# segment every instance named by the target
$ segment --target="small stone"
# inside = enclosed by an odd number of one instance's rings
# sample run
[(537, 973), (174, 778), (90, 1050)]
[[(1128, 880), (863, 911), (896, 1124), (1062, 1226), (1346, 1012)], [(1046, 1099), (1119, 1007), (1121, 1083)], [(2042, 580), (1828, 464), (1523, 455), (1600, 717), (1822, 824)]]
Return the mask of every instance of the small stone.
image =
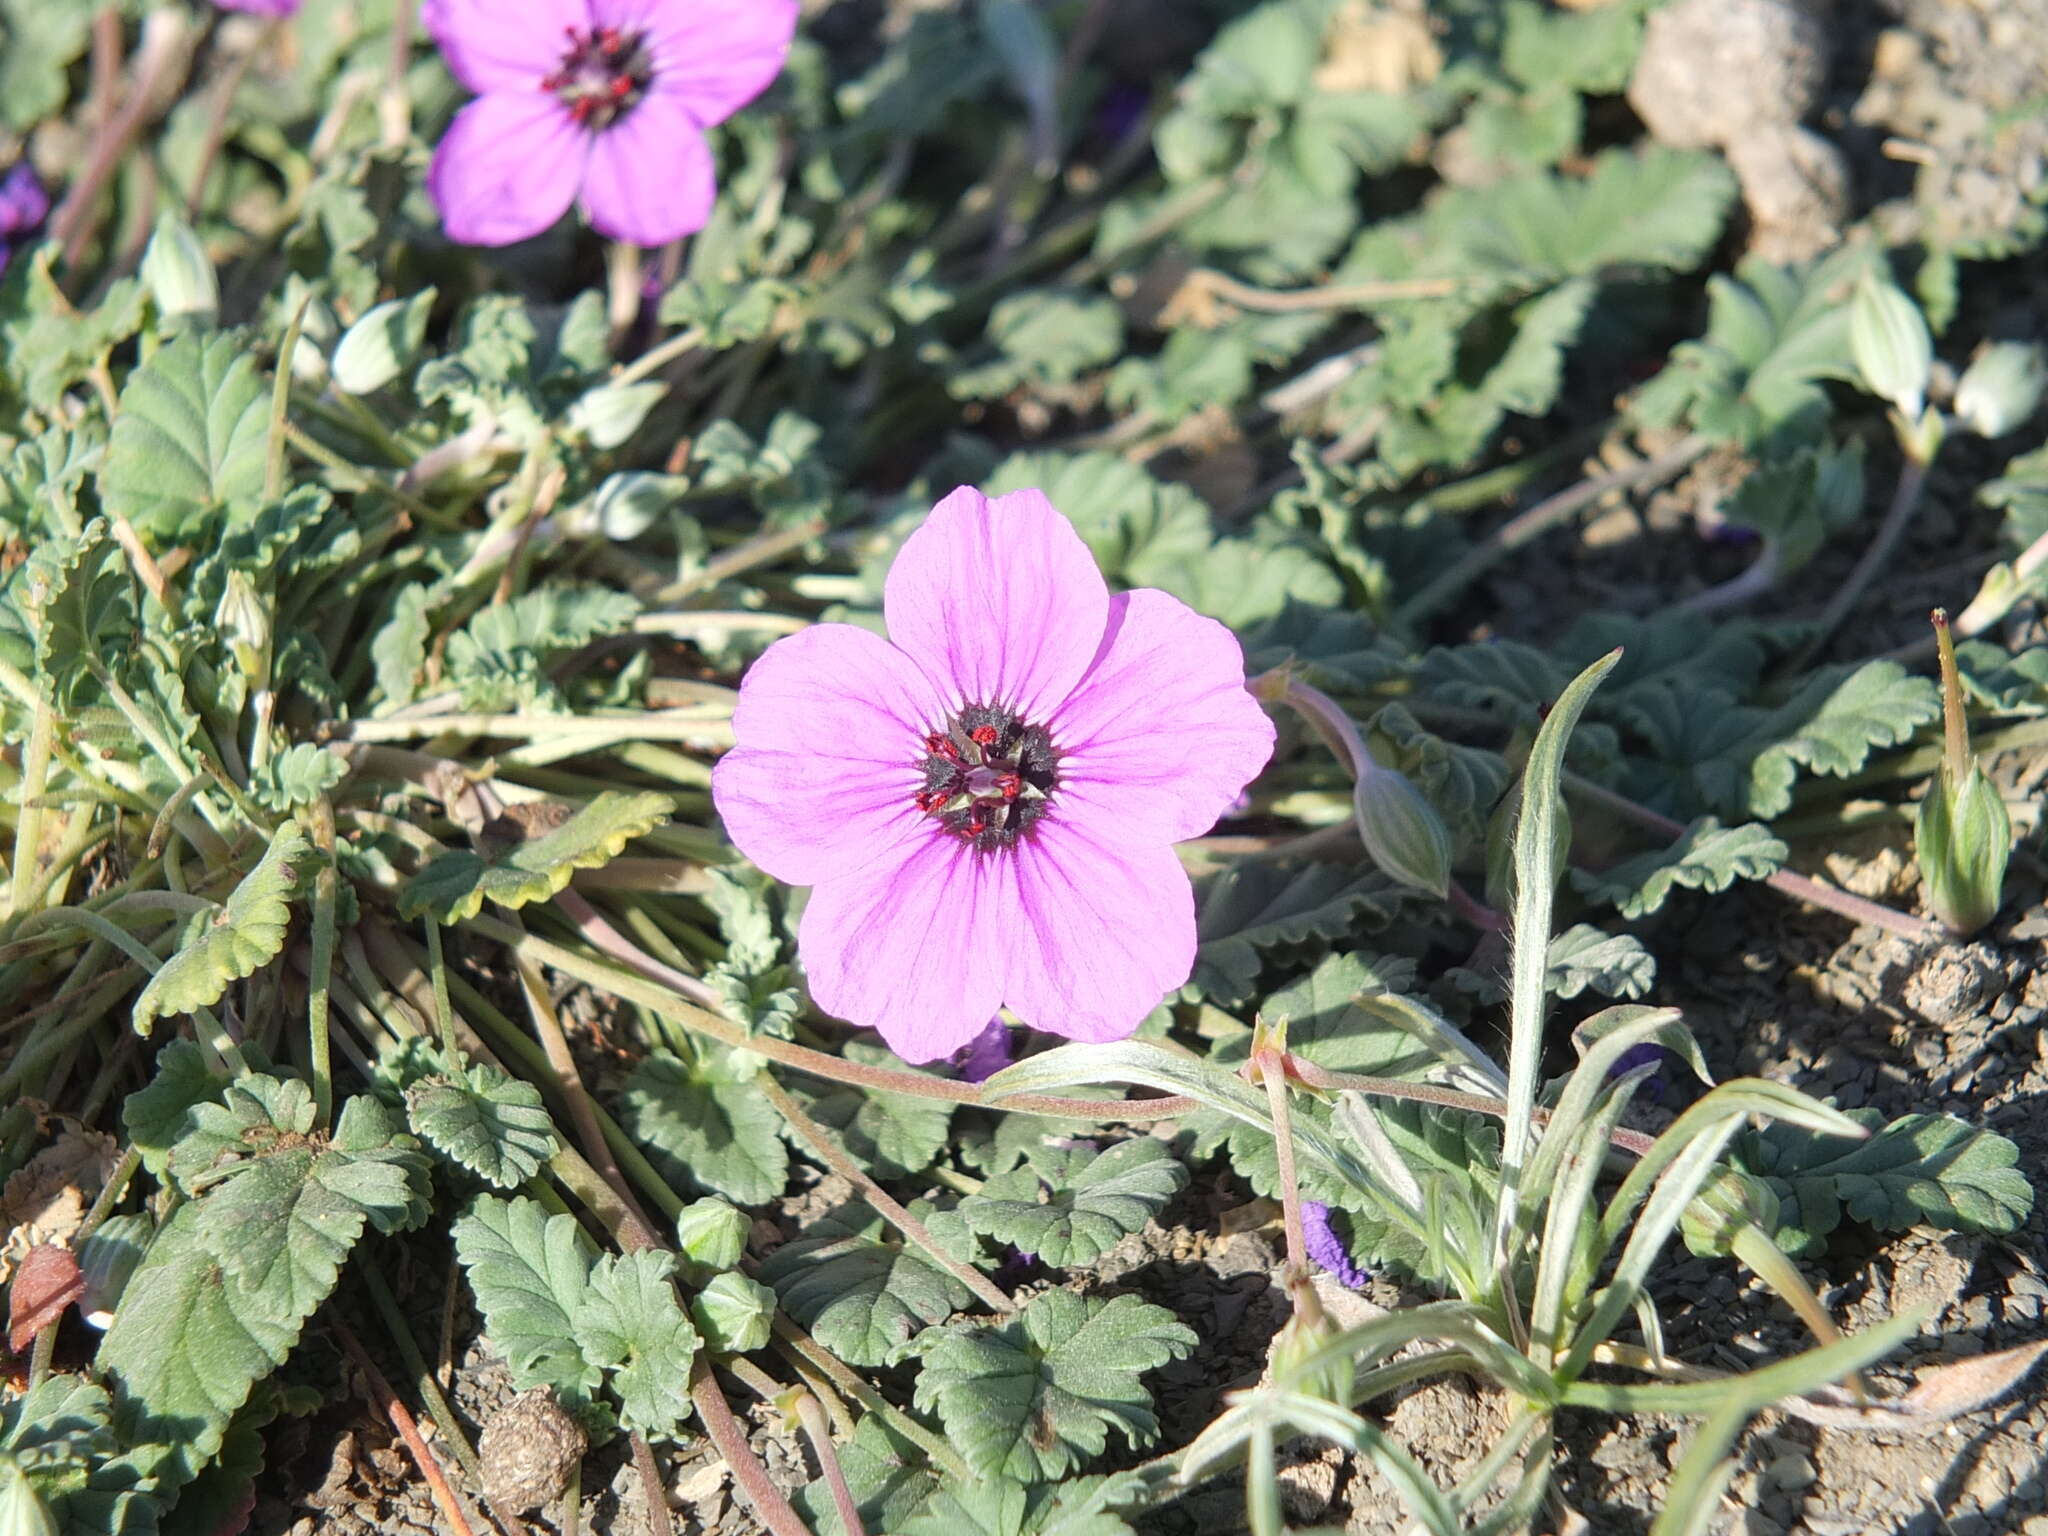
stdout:
[(1818, 1475), (1813, 1463), (1804, 1453), (1795, 1451), (1778, 1456), (1764, 1468), (1762, 1480), (1767, 1485), (1789, 1491), (1797, 1491), (1811, 1486)]
[(2031, 1271), (2023, 1270), (2013, 1274), (2007, 1283), (2008, 1294), (2015, 1298), (2030, 1297), (2048, 1301), (2048, 1280)]
[(490, 1417), (478, 1445), (487, 1499), (513, 1513), (523, 1514), (557, 1498), (588, 1447), (583, 1428), (556, 1403), (551, 1389), (537, 1388), (522, 1393)]
[(1828, 71), (1830, 46), (1826, 27), (1814, 7), (1782, 0), (1675, 0), (1650, 14), (1637, 64), (1627, 92), (1628, 100), (1658, 141), (1681, 147), (1725, 146), (1763, 124), (1796, 124), (1816, 101)]

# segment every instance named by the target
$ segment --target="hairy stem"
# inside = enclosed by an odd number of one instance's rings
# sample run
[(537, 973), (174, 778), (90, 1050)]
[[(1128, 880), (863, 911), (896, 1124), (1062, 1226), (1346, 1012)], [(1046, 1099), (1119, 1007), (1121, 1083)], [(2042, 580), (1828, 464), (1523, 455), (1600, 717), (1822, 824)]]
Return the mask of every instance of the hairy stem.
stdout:
[(715, 1382), (707, 1356), (700, 1352), (692, 1368), (691, 1396), (707, 1434), (732, 1471), (736, 1483), (759, 1518), (775, 1536), (811, 1536), (807, 1528), (751, 1450), (744, 1433)]
[(1005, 1316), (1016, 1312), (1018, 1304), (977, 1269), (950, 1256), (927, 1227), (884, 1190), (865, 1170), (861, 1169), (768, 1073), (762, 1072), (755, 1085), (798, 1135), (833, 1171), (857, 1186), (868, 1205), (996, 1312)]

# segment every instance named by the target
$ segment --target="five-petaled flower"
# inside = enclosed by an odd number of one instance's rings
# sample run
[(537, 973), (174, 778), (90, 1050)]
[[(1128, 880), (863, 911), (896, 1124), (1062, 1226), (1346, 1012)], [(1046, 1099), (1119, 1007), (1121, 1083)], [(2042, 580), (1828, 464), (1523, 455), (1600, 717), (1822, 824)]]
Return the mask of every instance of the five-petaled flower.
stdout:
[(1001, 1004), (1034, 1027), (1086, 1042), (1122, 1039), (1191, 971), (1197, 938), (1191, 885), (1171, 845), (1206, 832), (1271, 756), (1274, 727), (1246, 689), (1241, 649), (1228, 629), (1156, 589), (1111, 595), (1082, 539), (1038, 490), (989, 499), (967, 487), (948, 496), (902, 547), (884, 585), (888, 640), (855, 625), (821, 624), (771, 645), (745, 676), (733, 720), (737, 745), (714, 770), (713, 798), (733, 843), (774, 878), (811, 887), (798, 943), (814, 1001), (828, 1013), (877, 1030), (905, 1060), (934, 1061), (975, 1039)]
[(593, 228), (609, 238), (645, 245), (662, 245), (702, 228), (715, 201), (714, 163), (703, 131), (729, 117), (765, 89), (781, 70), (793, 36), (799, 0), (425, 0), (421, 16), (457, 79), (479, 96), (458, 114), (436, 151), (427, 183), (450, 237), (472, 245), (501, 245), (532, 237), (553, 225), (579, 196)]

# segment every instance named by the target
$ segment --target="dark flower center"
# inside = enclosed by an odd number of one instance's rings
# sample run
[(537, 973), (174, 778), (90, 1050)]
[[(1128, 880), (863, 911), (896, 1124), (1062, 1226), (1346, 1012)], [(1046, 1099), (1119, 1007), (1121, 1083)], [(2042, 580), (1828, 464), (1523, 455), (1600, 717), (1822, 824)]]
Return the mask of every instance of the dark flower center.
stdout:
[(556, 94), (579, 124), (599, 131), (610, 126), (641, 100), (653, 76), (653, 62), (643, 34), (606, 26), (587, 31), (571, 28), (567, 32), (568, 41), (559, 68), (542, 81), (542, 88)]
[(937, 819), (947, 830), (985, 852), (1011, 846), (1043, 816), (1057, 785), (1057, 756), (1046, 728), (1028, 724), (999, 705), (968, 705), (949, 721), (946, 730), (928, 734), (922, 742), (924, 786), (915, 797), (918, 808)]

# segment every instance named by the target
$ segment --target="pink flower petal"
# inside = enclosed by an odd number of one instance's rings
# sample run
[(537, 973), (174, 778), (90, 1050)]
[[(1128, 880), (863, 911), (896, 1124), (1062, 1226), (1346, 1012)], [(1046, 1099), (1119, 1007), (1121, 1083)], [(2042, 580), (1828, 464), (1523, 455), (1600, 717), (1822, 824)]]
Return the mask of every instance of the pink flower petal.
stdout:
[(653, 91), (597, 137), (583, 182), (583, 203), (593, 228), (605, 237), (650, 247), (666, 244), (702, 228), (716, 199), (715, 168), (709, 146), (682, 104), (672, 97)]
[(964, 486), (943, 499), (897, 554), (885, 583), (885, 615), (891, 638), (945, 688), (951, 703), (1003, 704), (1031, 723), (1042, 723), (1081, 680), (1103, 639), (1109, 604), (1107, 587), (1082, 539), (1038, 490), (1023, 490), (992, 500)]
[(748, 669), (732, 721), (737, 745), (713, 770), (713, 800), (734, 846), (773, 877), (791, 884), (817, 884), (887, 861), (904, 840), (932, 829), (932, 822), (913, 802), (923, 784), (921, 738), (941, 720), (936, 691), (912, 661), (881, 638), (854, 625), (822, 624), (776, 642)]
[(534, 90), (559, 65), (568, 47), (570, 31), (586, 32), (592, 23), (585, 0), (423, 0), (420, 15), (425, 30), (432, 36), (457, 80), (474, 92)]
[(1062, 820), (1080, 819), (1106, 837), (1176, 842), (1206, 833), (1271, 757), (1275, 727), (1245, 687), (1242, 650), (1229, 630), (1164, 592), (1143, 588), (1110, 599), (1108, 632), (1092, 669), (1047, 723), (1061, 754), (1055, 804)]
[(590, 140), (551, 94), (482, 95), (459, 112), (438, 146), (428, 176), (428, 187), (450, 238), (461, 243), (488, 246), (506, 245), (537, 235), (552, 226), (570, 206), (583, 173)]
[(1029, 1026), (1077, 1040), (1099, 1042), (1128, 1038), (1148, 1012), (1191, 975), (1196, 951), (1195, 911), (1190, 879), (1167, 844), (1114, 844), (1098, 837), (1092, 827), (1061, 821), (1052, 813), (999, 865), (1009, 871), (1004, 951), (1007, 958), (1002, 1000)]
[(595, 22), (644, 34), (655, 63), (653, 90), (675, 97), (702, 128), (721, 122), (759, 95), (779, 75), (788, 54), (798, 16), (798, 0), (589, 0)]
[(799, 950), (814, 1001), (825, 1012), (879, 1032), (895, 1053), (912, 1064), (935, 1060), (961, 1048), (982, 1032), (1001, 1000), (1006, 932), (1017, 920), (1002, 891), (1005, 860), (978, 856), (967, 842), (934, 829), (886, 864), (819, 884), (811, 893), (799, 926)]

